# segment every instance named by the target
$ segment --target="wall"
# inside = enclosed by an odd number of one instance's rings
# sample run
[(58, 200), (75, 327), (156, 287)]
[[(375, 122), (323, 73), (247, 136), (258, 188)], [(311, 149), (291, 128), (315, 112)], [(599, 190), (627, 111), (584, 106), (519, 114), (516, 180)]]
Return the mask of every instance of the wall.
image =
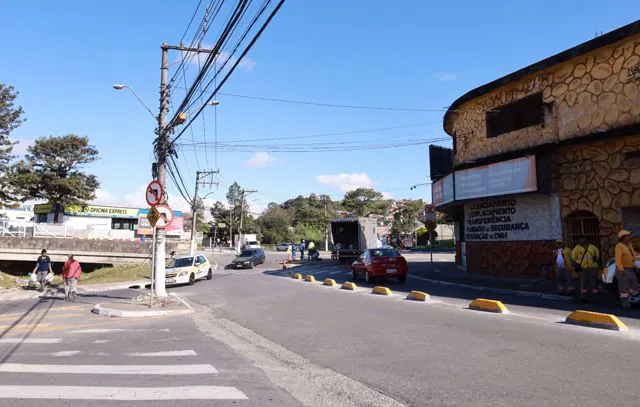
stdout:
[[(454, 159), (455, 165), (511, 151), (516, 151), (539, 145), (565, 140), (640, 122), (640, 35), (635, 35), (622, 41), (568, 61), (515, 82), (461, 105), (456, 113), (452, 114), (452, 125), (448, 132), (456, 137), (456, 153)], [(551, 103), (553, 108), (545, 113), (545, 124), (518, 130), (488, 139), (486, 135), (486, 112), (490, 110), (541, 91), (545, 103)]]
[(515, 242), (466, 242), (467, 272), (504, 277), (535, 278), (546, 277), (542, 274), (543, 266), (552, 264), (553, 260), (554, 241), (519, 241)]
[(562, 218), (577, 210), (588, 211), (597, 216), (600, 222), (601, 249), (612, 257), (618, 230), (622, 227), (620, 209), (624, 207), (640, 206), (640, 166), (624, 161), (624, 153), (640, 150), (640, 134), (620, 138), (564, 147), (558, 150), (554, 158), (556, 169), (555, 181), (558, 186)]
[[(147, 239), (143, 244), (139, 241), (96, 239), (80, 239), (70, 238), (66, 239), (33, 237), (31, 238), (7, 237), (0, 237), (0, 248), (17, 249), (46, 249), (50, 251), (83, 252), (102, 252), (125, 253), (151, 253), (152, 243), (152, 239)], [(167, 241), (166, 253), (170, 253), (173, 250), (177, 250), (179, 243)]]

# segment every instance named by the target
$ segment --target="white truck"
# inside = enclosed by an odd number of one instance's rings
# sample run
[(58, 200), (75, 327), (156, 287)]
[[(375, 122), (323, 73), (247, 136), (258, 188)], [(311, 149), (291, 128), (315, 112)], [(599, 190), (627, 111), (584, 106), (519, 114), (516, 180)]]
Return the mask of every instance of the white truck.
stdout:
[(254, 248), (261, 248), (257, 238), (257, 234), (241, 234), (234, 236), (234, 247), (242, 249), (243, 247)]
[(331, 220), (331, 231), (333, 246), (332, 257), (339, 259), (341, 261), (352, 261), (359, 257), (365, 249), (382, 247), (377, 235), (377, 219), (366, 217), (352, 217), (350, 218), (339, 218)]

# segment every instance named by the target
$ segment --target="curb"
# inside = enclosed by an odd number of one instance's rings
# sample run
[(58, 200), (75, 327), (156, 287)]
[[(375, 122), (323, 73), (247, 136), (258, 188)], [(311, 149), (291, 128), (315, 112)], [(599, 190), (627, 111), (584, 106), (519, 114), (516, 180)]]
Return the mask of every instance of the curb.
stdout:
[(580, 310), (578, 310), (573, 312), (566, 318), (565, 323), (569, 324), (610, 330), (619, 331), (626, 331), (628, 330), (627, 326), (614, 315)]
[(526, 291), (493, 288), (489, 287), (458, 283), (426, 278), (420, 278), (420, 280), (439, 285), (452, 287), (465, 288), (474, 290), (499, 294), (511, 295), (524, 297), (539, 298), (557, 301), (571, 302), (573, 299), (570, 297), (560, 295)]
[(471, 302), (469, 306), (469, 309), (496, 313), (500, 313), (505, 314), (509, 312), (506, 306), (500, 301), (478, 298)]
[(105, 307), (100, 304), (96, 304), (92, 309), (91, 312), (98, 315), (111, 317), (130, 318), (136, 318), (154, 316), (169, 316), (190, 314), (194, 312), (192, 308), (185, 310), (153, 310), (139, 311), (121, 310), (113, 308), (109, 308)]

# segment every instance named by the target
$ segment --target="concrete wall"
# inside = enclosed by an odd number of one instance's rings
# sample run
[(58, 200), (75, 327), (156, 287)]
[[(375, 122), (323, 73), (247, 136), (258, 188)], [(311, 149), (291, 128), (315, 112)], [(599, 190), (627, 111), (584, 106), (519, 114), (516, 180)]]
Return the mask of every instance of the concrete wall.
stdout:
[[(565, 140), (640, 122), (640, 35), (635, 35), (622, 41), (573, 59), (510, 84), (463, 104), (452, 116), (452, 124), (448, 132), (456, 137), (456, 153), (454, 159), (455, 165), (511, 151), (516, 151), (539, 145)], [(486, 122), (486, 112), (538, 92), (542, 92), (544, 102), (550, 104), (551, 108), (545, 112), (545, 124), (522, 129), (487, 139)]]
[[(29, 237), (25, 238), (13, 237), (0, 237), (0, 248), (13, 249), (28, 249), (39, 250), (43, 249), (68, 252), (68, 253), (79, 252), (129, 253), (151, 253), (152, 240), (148, 239), (142, 244), (139, 240), (135, 241), (99, 239), (81, 239), (71, 238), (67, 239), (49, 238)], [(167, 253), (178, 249), (178, 243), (174, 242), (167, 242)]]

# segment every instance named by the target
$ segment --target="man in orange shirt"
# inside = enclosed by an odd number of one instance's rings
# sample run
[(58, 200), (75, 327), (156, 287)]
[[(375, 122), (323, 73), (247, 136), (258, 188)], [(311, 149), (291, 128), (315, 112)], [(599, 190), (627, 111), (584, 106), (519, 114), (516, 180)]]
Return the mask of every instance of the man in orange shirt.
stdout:
[(631, 232), (622, 229), (618, 234), (619, 238), (615, 248), (615, 253), (616, 275), (618, 282), (619, 291), (621, 303), (624, 308), (630, 308), (629, 296), (637, 294), (638, 288), (638, 280), (635, 271), (635, 254), (630, 243), (631, 239)]

